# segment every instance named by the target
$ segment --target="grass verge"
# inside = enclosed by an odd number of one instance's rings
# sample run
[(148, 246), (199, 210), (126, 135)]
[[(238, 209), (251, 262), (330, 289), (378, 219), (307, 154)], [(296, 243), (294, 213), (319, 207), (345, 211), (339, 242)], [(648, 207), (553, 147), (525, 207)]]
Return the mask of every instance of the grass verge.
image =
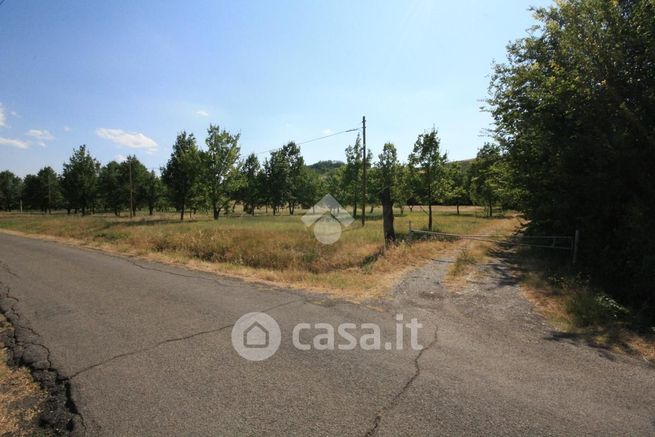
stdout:
[[(172, 215), (139, 218), (132, 220), (101, 215), (83, 217), (60, 215), (49, 216), (8, 214), (0, 215), (0, 229), (148, 259), (168, 263), (182, 264), (195, 269), (287, 286), (327, 292), (349, 300), (359, 301), (381, 297), (399, 277), (408, 271), (434, 258), (436, 254), (452, 247), (452, 243), (440, 241), (418, 241), (409, 246), (404, 240), (411, 220), (414, 230), (427, 226), (427, 216), (422, 210), (416, 210), (397, 217), (395, 221), (399, 244), (384, 250), (381, 218), (374, 213), (362, 228), (357, 221), (344, 230), (342, 237), (334, 245), (323, 245), (312, 235), (312, 228), (306, 228), (301, 220), (302, 212), (292, 216), (223, 217), (215, 222), (207, 216), (195, 216), (193, 220), (181, 223)], [(509, 220), (501, 218), (485, 219), (480, 208), (464, 207), (458, 216), (452, 207), (436, 207), (433, 221), (438, 231), (454, 233), (470, 233), (499, 226)]]
[[(10, 367), (7, 363), (6, 351), (3, 344), (0, 344), (0, 435), (26, 436), (49, 435), (46, 431), (39, 427), (38, 419), (47, 395), (33, 379), (28, 369), (24, 367)], [(6, 321), (0, 314), (0, 334), (9, 327)]]
[(594, 346), (601, 347), (638, 356), (655, 366), (655, 326), (650, 326), (634, 311), (621, 305), (608, 295), (592, 287), (587, 280), (574, 274), (563, 264), (545, 256), (538, 256), (525, 250), (520, 253), (521, 264), (520, 268), (523, 294), (554, 327)]

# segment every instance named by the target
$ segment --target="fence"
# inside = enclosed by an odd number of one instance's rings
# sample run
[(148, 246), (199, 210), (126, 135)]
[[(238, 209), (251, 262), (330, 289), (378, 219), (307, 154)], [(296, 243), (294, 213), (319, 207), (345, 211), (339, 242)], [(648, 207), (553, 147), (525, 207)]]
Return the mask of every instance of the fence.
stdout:
[(419, 230), (412, 229), (411, 221), (409, 224), (409, 232), (408, 237), (411, 242), (414, 234), (432, 236), (440, 239), (453, 241), (463, 239), (470, 240), (491, 242), (505, 245), (531, 247), (557, 250), (570, 251), (572, 258), (572, 264), (576, 264), (579, 240), (579, 231), (576, 229), (574, 236), (542, 236), (520, 235), (505, 236), (499, 235), (468, 235)]

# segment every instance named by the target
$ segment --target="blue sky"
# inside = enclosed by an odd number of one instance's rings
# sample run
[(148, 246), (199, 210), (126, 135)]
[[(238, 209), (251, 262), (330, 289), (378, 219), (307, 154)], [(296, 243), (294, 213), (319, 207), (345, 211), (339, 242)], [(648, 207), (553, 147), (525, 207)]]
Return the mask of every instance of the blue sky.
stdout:
[[(401, 159), (405, 159), (419, 133), (436, 126), (451, 160), (471, 158), (486, 139), (480, 135), (492, 119), (479, 109), (486, 95), (493, 60), (503, 60), (507, 42), (522, 36), (534, 22), (527, 8), (551, 3), (547, 1), (527, 0), (434, 2), (426, 1), (254, 1), (238, 2), (192, 1), (29, 1), (6, 0), (0, 7), (0, 169), (7, 168), (22, 176), (50, 164), (58, 171), (74, 147), (85, 143), (102, 163), (134, 153), (147, 167), (157, 169), (166, 162), (178, 131), (193, 132), (202, 145), (210, 122), (240, 133), (243, 154), (275, 148), (290, 140), (301, 141), (359, 126), (362, 115), (367, 115), (367, 143), (377, 157), (385, 141), (396, 143)], [(345, 146), (355, 140), (353, 132), (304, 145), (301, 149), (308, 163), (326, 159), (343, 159)]]

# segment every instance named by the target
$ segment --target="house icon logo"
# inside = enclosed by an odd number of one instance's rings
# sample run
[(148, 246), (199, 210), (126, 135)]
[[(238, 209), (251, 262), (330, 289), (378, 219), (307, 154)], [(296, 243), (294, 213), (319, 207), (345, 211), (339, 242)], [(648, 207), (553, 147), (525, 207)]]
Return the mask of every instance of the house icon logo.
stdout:
[(335, 243), (340, 239), (343, 229), (347, 228), (354, 220), (352, 216), (345, 210), (333, 196), (326, 194), (323, 198), (316, 203), (312, 208), (305, 213), (301, 219), (307, 228), (312, 228), (314, 235), (318, 241), (326, 245), (330, 245)]
[(243, 333), (243, 343), (245, 347), (250, 348), (264, 348), (268, 347), (269, 343), (269, 333), (264, 326), (256, 321), (246, 329)]
[(280, 345), (281, 341), (281, 334), (279, 326), (275, 320), (267, 314), (259, 312), (253, 312), (244, 315), (236, 322), (232, 329), (231, 337), (233, 346), (236, 352), (244, 358), (251, 361), (261, 361), (270, 357), (276, 352)]

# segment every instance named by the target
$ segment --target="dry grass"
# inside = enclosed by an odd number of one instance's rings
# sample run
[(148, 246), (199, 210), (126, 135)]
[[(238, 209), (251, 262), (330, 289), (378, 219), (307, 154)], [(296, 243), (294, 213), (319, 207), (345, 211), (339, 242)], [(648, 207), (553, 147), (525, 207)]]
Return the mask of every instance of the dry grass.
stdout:
[[(221, 217), (217, 222), (206, 216), (194, 216), (193, 220), (180, 223), (174, 215), (142, 217), (132, 220), (101, 215), (84, 217), (60, 215), (51, 216), (6, 214), (0, 216), (0, 229), (34, 235), (51, 237), (64, 242), (170, 263), (180, 263), (192, 268), (254, 280), (327, 292), (355, 301), (359, 301), (382, 296), (397, 278), (409, 270), (430, 260), (438, 253), (453, 247), (453, 243), (434, 241), (419, 241), (409, 246), (403, 240), (411, 221), (413, 229), (426, 228), (428, 215), (416, 207), (413, 212), (396, 218), (395, 223), (400, 242), (394, 247), (384, 250), (381, 218), (377, 216), (368, 219), (365, 228), (356, 222), (346, 229), (339, 241), (332, 245), (323, 245), (314, 238), (312, 230), (305, 227), (300, 219), (302, 213), (292, 216)], [(470, 233), (505, 225), (510, 220), (500, 218), (486, 219), (479, 208), (463, 208), (460, 216), (456, 215), (453, 207), (436, 207), (434, 219), (435, 227), (440, 231), (454, 233)]]
[[(488, 261), (490, 252), (498, 248), (498, 244), (490, 241), (470, 240), (462, 240), (459, 244), (457, 254), (451, 266), (445, 279), (445, 283), (451, 291), (462, 289), (465, 285), (466, 281), (471, 279), (480, 272), (475, 266)], [(497, 220), (494, 224), (480, 228), (479, 232), (485, 235), (491, 235), (496, 237), (500, 237), (512, 235), (522, 226), (518, 216), (514, 214), (509, 214), (506, 219)]]
[[(576, 279), (553, 280), (545, 275), (543, 269), (535, 268), (523, 273), (521, 278), (523, 295), (534, 305), (536, 310), (542, 315), (556, 328), (561, 331), (574, 334), (582, 340), (590, 344), (608, 348), (614, 351), (636, 355), (655, 365), (655, 332), (635, 332), (621, 314), (624, 309), (610, 299), (590, 289), (587, 284)], [(602, 303), (606, 298), (610, 305)]]
[[(44, 431), (38, 429), (38, 415), (43, 403), (46, 398), (46, 394), (33, 380), (28, 369), (23, 367), (15, 368), (10, 368), (7, 364), (5, 349), (0, 349), (0, 435), (23, 436), (31, 436), (38, 435)], [(6, 329), (5, 319), (0, 315), (0, 330)]]

